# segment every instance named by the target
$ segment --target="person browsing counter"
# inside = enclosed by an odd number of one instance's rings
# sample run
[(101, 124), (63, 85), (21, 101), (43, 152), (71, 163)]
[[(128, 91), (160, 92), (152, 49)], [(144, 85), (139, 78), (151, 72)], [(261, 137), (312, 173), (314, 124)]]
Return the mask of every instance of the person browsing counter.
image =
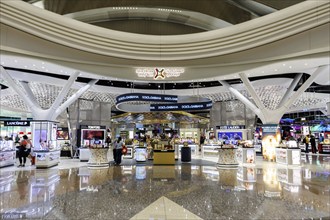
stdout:
[(20, 143), (18, 154), (20, 165), (17, 167), (24, 167), (26, 162), (26, 157), (30, 154), (32, 145), (31, 141), (28, 138), (26, 134), (25, 136), (24, 134), (23, 139)]
[(115, 141), (114, 145), (115, 153), (114, 157), (115, 163), (115, 165), (120, 165), (121, 161), (122, 153), (122, 149), (124, 144), (121, 137), (118, 137), (117, 141)]

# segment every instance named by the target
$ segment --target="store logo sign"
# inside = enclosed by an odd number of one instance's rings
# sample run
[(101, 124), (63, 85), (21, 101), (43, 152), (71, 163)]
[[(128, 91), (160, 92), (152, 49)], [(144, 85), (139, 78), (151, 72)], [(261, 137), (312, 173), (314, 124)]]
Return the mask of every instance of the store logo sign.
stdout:
[(26, 126), (26, 127), (30, 126), (30, 121), (4, 121), (4, 126)]
[(154, 68), (147, 67), (143, 68), (137, 68), (136, 71), (138, 77), (145, 78), (153, 78), (154, 80), (165, 79), (165, 78), (178, 77), (184, 72), (184, 69), (182, 68), (170, 68), (158, 67)]

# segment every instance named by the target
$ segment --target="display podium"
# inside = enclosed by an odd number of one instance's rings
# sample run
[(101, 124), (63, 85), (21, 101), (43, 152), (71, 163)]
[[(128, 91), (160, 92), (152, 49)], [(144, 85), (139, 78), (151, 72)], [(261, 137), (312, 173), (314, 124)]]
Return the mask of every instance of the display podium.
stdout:
[(154, 150), (153, 164), (156, 165), (166, 164), (169, 165), (175, 164), (175, 159), (174, 150)]
[(219, 148), (218, 151), (219, 152), (218, 167), (237, 167), (238, 165), (237, 157), (236, 154), (237, 148)]
[(291, 165), (300, 165), (301, 163), (301, 152), (300, 148), (277, 148), (275, 149), (276, 157), (276, 162), (280, 164)]
[(181, 150), (181, 161), (184, 162), (191, 162), (191, 151), (192, 151), (190, 147), (182, 147)]
[(88, 163), (87, 162), (88, 167), (107, 167), (109, 166), (109, 162), (107, 156), (107, 155), (109, 148), (90, 148), (90, 157)]
[(239, 147), (237, 150), (237, 160), (239, 164), (255, 164), (256, 158), (256, 153), (255, 148), (245, 148)]

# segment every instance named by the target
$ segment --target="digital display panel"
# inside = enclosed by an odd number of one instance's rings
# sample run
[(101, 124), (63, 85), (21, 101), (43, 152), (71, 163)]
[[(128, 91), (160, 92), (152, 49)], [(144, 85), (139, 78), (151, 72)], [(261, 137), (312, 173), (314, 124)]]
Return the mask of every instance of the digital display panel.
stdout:
[(105, 136), (105, 134), (104, 130), (82, 130), (82, 135), (83, 139), (89, 139), (89, 140), (93, 139), (97, 139), (104, 140)]

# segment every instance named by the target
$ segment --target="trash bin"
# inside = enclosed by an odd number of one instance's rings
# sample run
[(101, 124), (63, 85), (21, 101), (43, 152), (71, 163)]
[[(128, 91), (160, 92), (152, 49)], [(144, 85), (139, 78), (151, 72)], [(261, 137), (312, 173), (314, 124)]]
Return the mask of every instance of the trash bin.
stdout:
[(190, 162), (191, 160), (191, 148), (189, 147), (182, 147), (181, 150), (181, 161), (184, 162)]

